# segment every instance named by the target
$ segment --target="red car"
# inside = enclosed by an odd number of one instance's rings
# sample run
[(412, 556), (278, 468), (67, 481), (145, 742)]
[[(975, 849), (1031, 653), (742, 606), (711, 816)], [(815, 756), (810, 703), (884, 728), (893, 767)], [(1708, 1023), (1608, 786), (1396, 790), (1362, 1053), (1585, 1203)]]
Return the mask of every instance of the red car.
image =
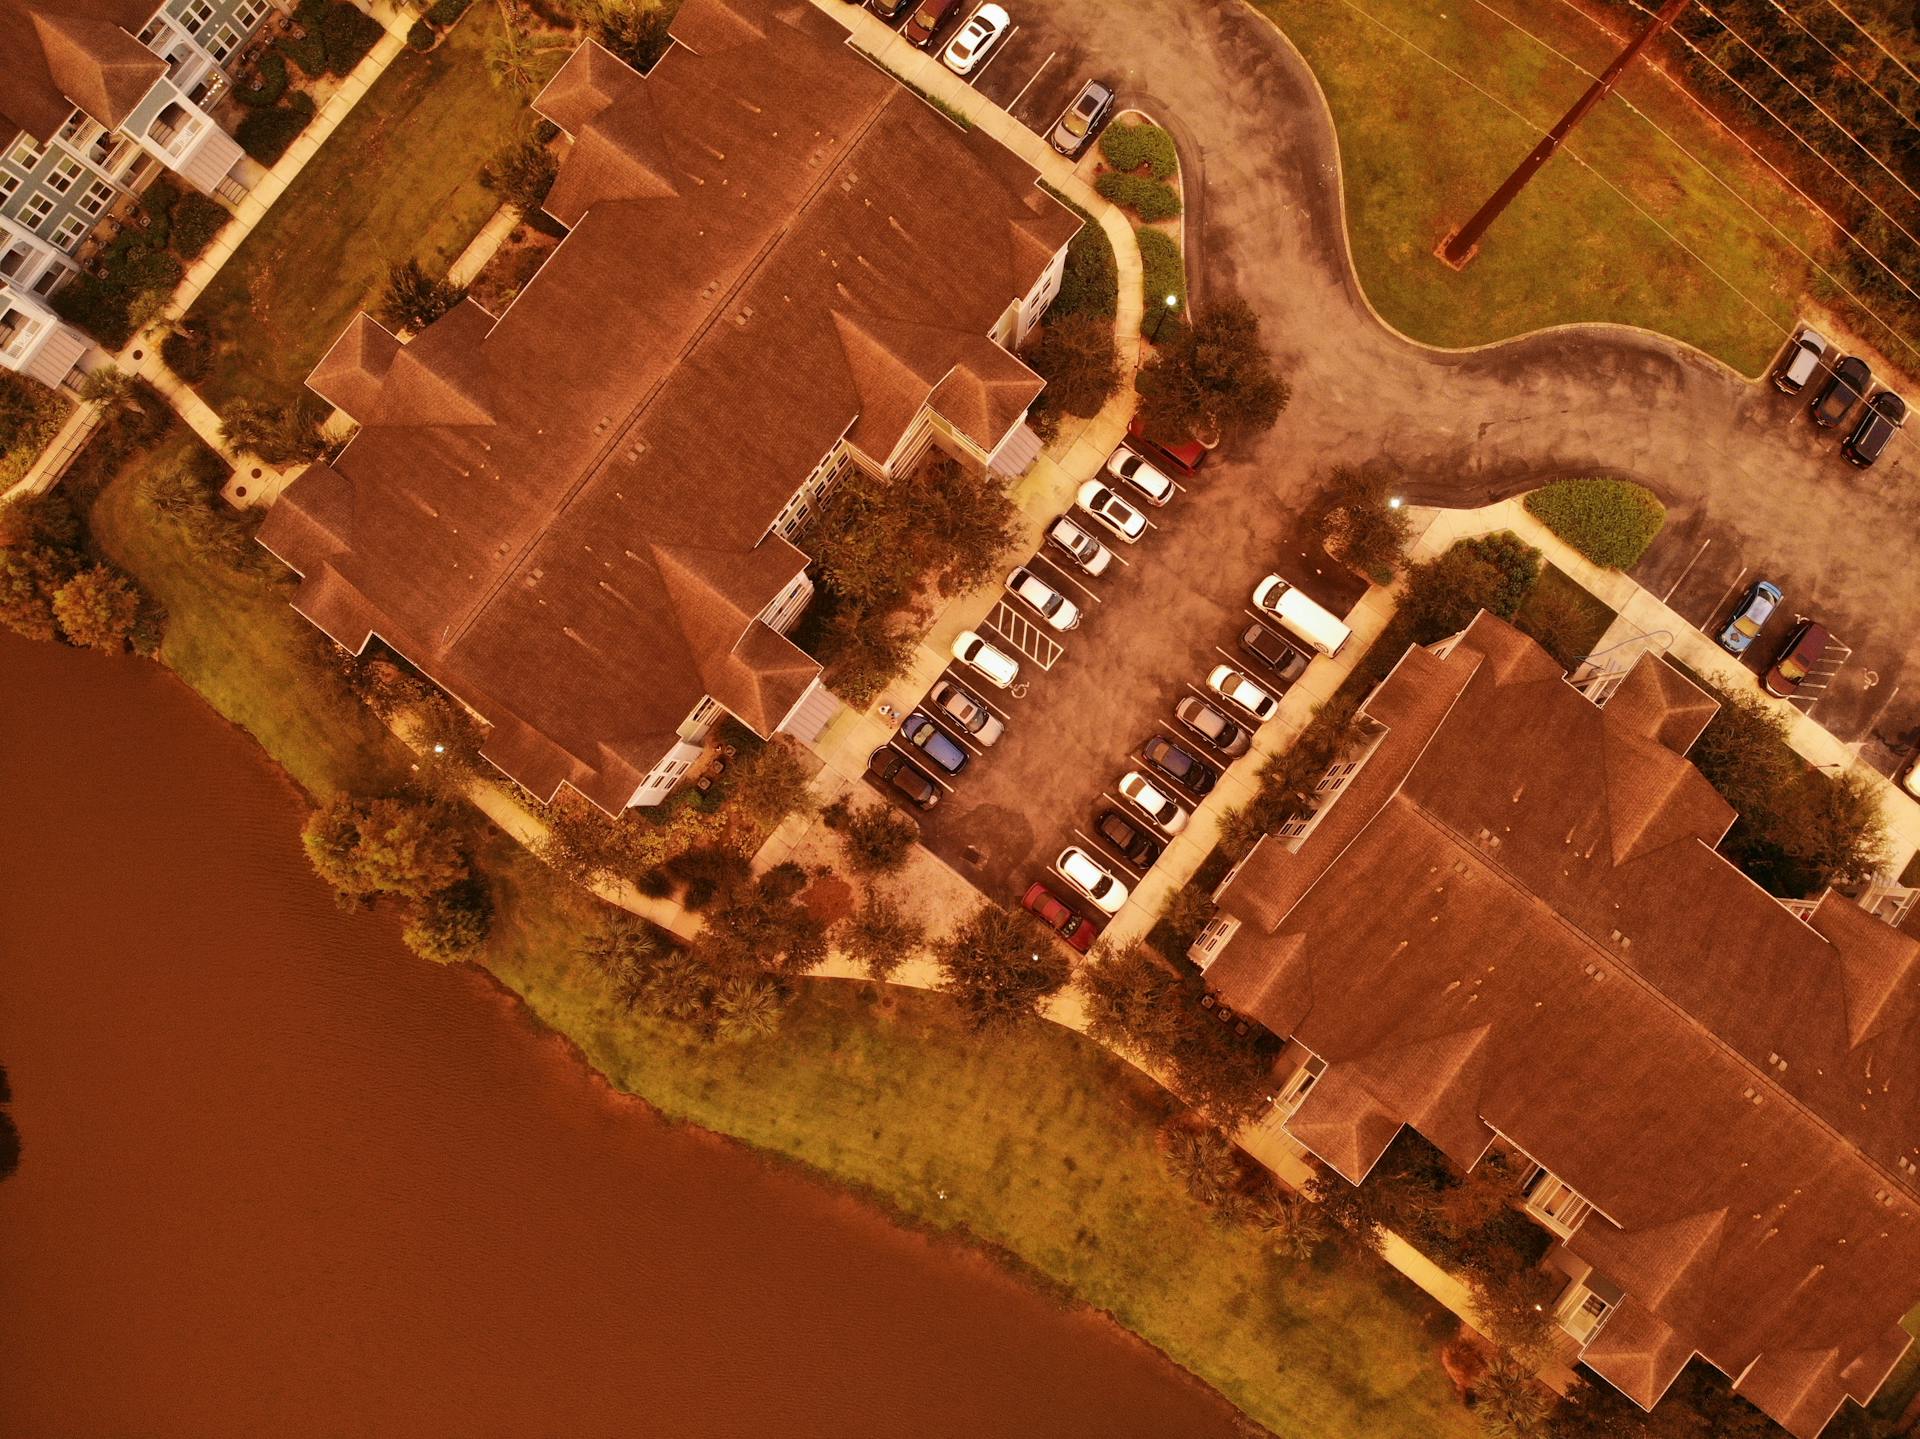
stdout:
[(1790, 634), (1774, 664), (1765, 675), (1763, 683), (1768, 692), (1778, 697), (1787, 698), (1796, 694), (1815, 666), (1824, 658), (1829, 636), (1825, 627), (1812, 620), (1802, 620)]
[(1050, 891), (1044, 883), (1035, 881), (1023, 897), (1023, 906), (1056, 931), (1065, 942), (1083, 955), (1089, 951), (1096, 937), (1095, 927), (1091, 922), (1071, 909)]
[(1129, 423), (1128, 436), (1134, 447), (1154, 458), (1164, 461), (1184, 475), (1191, 476), (1199, 469), (1212, 447), (1195, 440), (1187, 440), (1169, 443), (1150, 438), (1145, 433), (1137, 413)]

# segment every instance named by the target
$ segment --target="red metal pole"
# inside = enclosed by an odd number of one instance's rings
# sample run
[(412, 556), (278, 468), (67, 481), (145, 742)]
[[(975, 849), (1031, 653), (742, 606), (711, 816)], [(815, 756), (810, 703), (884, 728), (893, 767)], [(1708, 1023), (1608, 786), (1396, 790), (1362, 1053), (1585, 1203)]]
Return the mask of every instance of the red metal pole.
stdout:
[(1444, 241), (1439, 253), (1444, 262), (1459, 270), (1471, 260), (1484, 233), (1547, 161), (1577, 124), (1614, 88), (1619, 77), (1657, 36), (1672, 25), (1686, 9), (1692, 0), (1668, 0), (1646, 27), (1616, 58), (1471, 219)]

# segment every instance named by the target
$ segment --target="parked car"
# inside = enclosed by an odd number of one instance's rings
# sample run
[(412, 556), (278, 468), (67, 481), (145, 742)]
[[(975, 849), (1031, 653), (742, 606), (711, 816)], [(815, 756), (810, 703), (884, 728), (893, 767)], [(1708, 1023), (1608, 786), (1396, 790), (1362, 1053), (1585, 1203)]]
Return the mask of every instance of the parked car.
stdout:
[(1901, 786), (1908, 795), (1916, 800), (1920, 800), (1920, 754), (1916, 754), (1906, 767), (1900, 779)]
[(1156, 827), (1169, 836), (1175, 835), (1185, 828), (1190, 817), (1187, 809), (1155, 786), (1146, 776), (1137, 771), (1128, 771), (1117, 787), (1120, 796), (1141, 811)]
[(983, 702), (966, 689), (952, 682), (943, 680), (934, 686), (926, 702), (968, 733), (975, 742), (984, 748), (992, 746), (1004, 733), (1005, 723), (987, 708)]
[(1903, 427), (1908, 409), (1901, 397), (1890, 391), (1883, 390), (1871, 397), (1861, 418), (1842, 444), (1842, 451), (1846, 458), (1857, 467), (1866, 468), (1875, 462), (1898, 429)]
[(923, 49), (930, 48), (940, 27), (957, 7), (960, 0), (923, 0), (902, 28), (901, 34), (911, 43)]
[(1813, 667), (1824, 656), (1829, 636), (1825, 627), (1813, 620), (1803, 619), (1793, 628), (1773, 664), (1764, 677), (1763, 684), (1769, 693), (1785, 698), (1797, 693)]
[(1050, 135), (1050, 143), (1056, 151), (1070, 158), (1077, 158), (1108, 114), (1114, 102), (1113, 92), (1098, 81), (1088, 80), (1060, 118)]
[(916, 709), (903, 721), (898, 733), (905, 740), (919, 749), (931, 760), (950, 774), (958, 774), (968, 764), (969, 756), (966, 750), (943, 732), (925, 712)]
[(1195, 696), (1187, 696), (1176, 705), (1176, 718), (1214, 748), (1231, 759), (1247, 753), (1252, 740), (1249, 732), (1205, 701)]
[(881, 18), (889, 20), (896, 19), (914, 0), (869, 0), (869, 8)]
[(1010, 28), (1011, 22), (1007, 11), (997, 4), (987, 3), (978, 6), (948, 46), (943, 56), (943, 63), (955, 74), (964, 76), (972, 73), (986, 54)]
[(890, 786), (923, 811), (932, 809), (941, 797), (941, 790), (937, 783), (920, 771), (900, 752), (888, 746), (875, 751), (870, 757), (870, 770), (880, 783)]
[(1865, 361), (1855, 356), (1846, 356), (1838, 362), (1828, 380), (1810, 405), (1811, 418), (1816, 425), (1829, 428), (1839, 425), (1857, 401), (1871, 386), (1871, 369)]
[(1163, 853), (1163, 846), (1135, 822), (1116, 810), (1108, 808), (1100, 814), (1096, 828), (1100, 837), (1137, 868), (1143, 870), (1150, 868)]
[(1023, 906), (1051, 928), (1071, 947), (1083, 954), (1090, 950), (1097, 936), (1094, 924), (1068, 907), (1042, 882), (1036, 881), (1027, 890), (1022, 902)]
[(1346, 624), (1285, 578), (1277, 574), (1269, 574), (1256, 587), (1252, 597), (1254, 608), (1272, 616), (1284, 631), (1325, 655), (1336, 655), (1350, 637), (1350, 629)]
[(1770, 581), (1762, 579), (1750, 586), (1717, 637), (1718, 643), (1731, 654), (1738, 655), (1744, 654), (1783, 598), (1782, 590)]
[(1076, 495), (1076, 505), (1102, 524), (1117, 537), (1127, 543), (1135, 543), (1144, 532), (1147, 522), (1144, 515), (1100, 480), (1093, 479), (1085, 482)]
[(1064, 514), (1056, 519), (1045, 535), (1047, 543), (1064, 552), (1085, 573), (1096, 577), (1104, 573), (1111, 563), (1113, 556), (1111, 551), (1070, 515)]
[(1014, 683), (1019, 673), (1019, 663), (994, 647), (973, 630), (960, 632), (953, 643), (951, 654), (955, 660), (972, 668), (997, 688), (1006, 689)]
[(1082, 617), (1078, 606), (1023, 565), (1013, 570), (1005, 582), (1006, 591), (1035, 609), (1049, 627), (1057, 631), (1066, 631), (1078, 626)]
[(1148, 740), (1141, 748), (1141, 756), (1146, 763), (1196, 795), (1204, 795), (1210, 792), (1218, 780), (1218, 774), (1206, 763), (1171, 741), (1157, 736)]
[(1104, 912), (1110, 915), (1118, 912), (1129, 896), (1128, 886), (1082, 849), (1074, 845), (1063, 851), (1058, 858), (1056, 867), (1065, 879)]
[(1106, 465), (1106, 473), (1115, 479), (1130, 485), (1156, 507), (1164, 507), (1176, 493), (1174, 483), (1150, 464), (1146, 459), (1132, 450), (1122, 447), (1111, 455)]
[(1245, 629), (1240, 638), (1241, 647), (1261, 661), (1281, 685), (1290, 686), (1304, 674), (1311, 657), (1265, 625), (1255, 622)]
[(1207, 685), (1213, 691), (1258, 722), (1263, 722), (1271, 717), (1277, 708), (1277, 700), (1242, 672), (1228, 665), (1215, 666), (1208, 676)]
[(1135, 447), (1163, 462), (1182, 475), (1193, 477), (1213, 447), (1191, 439), (1177, 440), (1148, 436), (1137, 413), (1129, 422), (1128, 439)]
[(1797, 333), (1774, 373), (1773, 380), (1776, 387), (1784, 393), (1798, 394), (1817, 372), (1827, 349), (1827, 343), (1821, 335), (1803, 326)]

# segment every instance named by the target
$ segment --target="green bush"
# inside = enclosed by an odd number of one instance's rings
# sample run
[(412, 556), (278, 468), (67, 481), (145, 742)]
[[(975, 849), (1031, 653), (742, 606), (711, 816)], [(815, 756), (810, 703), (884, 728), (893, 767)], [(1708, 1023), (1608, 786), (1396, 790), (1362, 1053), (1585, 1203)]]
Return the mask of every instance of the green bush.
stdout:
[(279, 50), (270, 48), (260, 56), (256, 73), (249, 82), (235, 87), (235, 96), (242, 104), (255, 108), (269, 108), (278, 102), (285, 93), (289, 80), (286, 58)]
[(1160, 181), (1130, 174), (1108, 172), (1099, 176), (1096, 185), (1097, 192), (1113, 203), (1131, 211), (1140, 219), (1149, 223), (1172, 218), (1181, 212), (1180, 200), (1171, 187)]
[(164, 247), (167, 230), (164, 208), (150, 203), (147, 211), (153, 218), (147, 231), (133, 226), (122, 231), (107, 248), (102, 257), (104, 276), (82, 273), (55, 293), (52, 304), (61, 316), (85, 330), (110, 349), (117, 349), (129, 341), (137, 327), (136, 308), (147, 294), (171, 290), (184, 272), (179, 260)]
[(1086, 211), (1041, 180), (1041, 187), (1081, 218), (1083, 225), (1069, 244), (1060, 288), (1047, 313), (1056, 319), (1082, 313), (1111, 320), (1117, 311), (1118, 283), (1117, 262), (1112, 245), (1102, 226)]
[(187, 192), (175, 199), (169, 212), (172, 250), (184, 261), (190, 262), (199, 257), (231, 217), (223, 207), (208, 197), (197, 192)]
[(369, 15), (343, 0), (336, 0), (320, 25), (328, 71), (337, 76), (346, 76), (363, 59), (383, 33), (383, 27)]
[(1112, 124), (1102, 135), (1099, 142), (1102, 156), (1116, 171), (1133, 172), (1145, 165), (1153, 178), (1164, 181), (1174, 175), (1179, 167), (1173, 138), (1161, 127), (1145, 124), (1124, 125)]
[(312, 25), (302, 22), (305, 33), (297, 38), (287, 34), (275, 43), (277, 51), (295, 64), (304, 75), (311, 79), (325, 74), (327, 67), (325, 43), (316, 21)]
[(418, 20), (408, 29), (407, 44), (412, 50), (424, 52), (431, 49), (437, 38), (437, 32), (425, 20)]
[(1527, 495), (1525, 509), (1594, 564), (1624, 570), (1635, 564), (1664, 525), (1665, 505), (1649, 490), (1631, 482), (1609, 479), (1579, 479), (1554, 482)]
[(426, 21), (437, 28), (443, 29), (451, 26), (464, 14), (471, 4), (471, 0), (436, 0), (425, 13)]
[(294, 93), (286, 104), (267, 110), (256, 110), (241, 120), (234, 137), (250, 157), (266, 167), (274, 164), (305, 128), (315, 109), (312, 99), (303, 93)]
[(168, 334), (161, 344), (162, 359), (174, 374), (190, 385), (197, 384), (211, 372), (213, 356), (211, 338), (198, 326), (186, 325)]
[[(1143, 327), (1150, 338), (1158, 338), (1159, 326), (1170, 316), (1185, 316), (1186, 288), (1183, 258), (1178, 243), (1163, 232), (1142, 228), (1135, 231), (1142, 259), (1144, 304)], [(1177, 302), (1169, 307), (1165, 301), (1170, 294)]]

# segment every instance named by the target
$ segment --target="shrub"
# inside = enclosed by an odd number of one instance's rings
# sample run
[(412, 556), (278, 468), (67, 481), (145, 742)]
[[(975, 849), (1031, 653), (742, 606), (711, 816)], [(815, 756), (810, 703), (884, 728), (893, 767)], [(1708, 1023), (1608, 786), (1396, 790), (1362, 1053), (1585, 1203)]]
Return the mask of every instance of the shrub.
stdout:
[(1022, 355), (1027, 364), (1047, 382), (1039, 403), (1045, 408), (1080, 417), (1096, 416), (1120, 386), (1119, 362), (1111, 321), (1089, 314), (1070, 314), (1050, 319)]
[(1647, 488), (1627, 481), (1608, 479), (1579, 479), (1554, 482), (1526, 495), (1525, 509), (1594, 564), (1622, 570), (1633, 567), (1663, 526), (1666, 512), (1660, 500)]
[(1191, 1196), (1224, 1222), (1237, 1222), (1250, 1217), (1253, 1207), (1244, 1163), (1233, 1144), (1212, 1127), (1197, 1128), (1183, 1117), (1175, 1117), (1162, 1128), (1162, 1154), (1171, 1174), (1181, 1182)]
[(1181, 212), (1180, 200), (1173, 189), (1162, 181), (1126, 173), (1108, 172), (1097, 177), (1096, 188), (1100, 195), (1113, 203), (1131, 211), (1141, 220), (1150, 223), (1173, 218)]
[(171, 331), (161, 343), (161, 356), (166, 365), (177, 377), (191, 385), (205, 379), (212, 369), (213, 350), (211, 338), (200, 324), (184, 324)]
[(552, 152), (537, 133), (529, 132), (509, 143), (489, 161), (483, 173), (483, 182), (496, 191), (504, 201), (514, 204), (529, 215), (537, 211), (549, 192), (557, 175), (558, 164)]
[(441, 963), (457, 962), (471, 955), (489, 937), (494, 907), (485, 882), (475, 875), (428, 896), (417, 905), (402, 933), (402, 940), (420, 956)]
[[(1176, 241), (1161, 231), (1139, 228), (1135, 233), (1143, 264), (1144, 327), (1149, 331), (1148, 339), (1159, 340), (1162, 326), (1170, 319), (1184, 315), (1186, 304), (1186, 285), (1183, 256)], [(1177, 302), (1171, 307), (1165, 303), (1170, 294)]]
[(443, 29), (451, 26), (461, 18), (470, 6), (473, 0), (435, 0), (425, 14), (426, 21), (437, 28)]
[(289, 82), (286, 57), (278, 48), (270, 48), (261, 55), (256, 67), (256, 72), (249, 82), (236, 87), (235, 94), (242, 104), (255, 108), (269, 108), (277, 104), (285, 93)]
[(1540, 553), (1508, 531), (1461, 540), (1435, 559), (1413, 566), (1395, 619), (1409, 627), (1409, 642), (1426, 645), (1463, 630), (1481, 608), (1503, 619), (1511, 620), (1540, 576)]
[(423, 52), (431, 49), (436, 42), (437, 32), (425, 20), (416, 20), (409, 29), (406, 39), (407, 45), (413, 50)]
[(1101, 152), (1107, 163), (1116, 171), (1133, 172), (1144, 166), (1155, 180), (1167, 180), (1178, 170), (1177, 151), (1171, 135), (1161, 127), (1148, 124), (1111, 124), (1102, 134), (1099, 143)]
[(383, 27), (369, 15), (343, 0), (336, 0), (320, 23), (328, 70), (336, 76), (346, 76), (363, 59), (383, 33)]
[(319, 400), (303, 395), (293, 406), (275, 406), (242, 399), (230, 402), (221, 415), (222, 435), (234, 449), (252, 452), (275, 466), (316, 458), (325, 451), (325, 442), (317, 427), (324, 418)]
[(386, 287), (375, 311), (377, 318), (391, 330), (423, 330), (465, 298), (466, 290), (445, 279), (430, 276), (415, 257), (389, 264)]
[(1082, 225), (1069, 244), (1060, 288), (1047, 314), (1054, 321), (1069, 315), (1086, 314), (1112, 320), (1117, 311), (1118, 273), (1116, 256), (1104, 228), (1085, 210), (1041, 180), (1040, 187), (1080, 217)]
[(177, 196), (169, 210), (171, 248), (182, 260), (190, 262), (200, 256), (231, 217), (226, 209), (205, 195), (190, 191)]
[(250, 157), (264, 166), (271, 166), (280, 158), (304, 129), (315, 109), (312, 99), (303, 93), (294, 93), (285, 104), (268, 109), (256, 109), (240, 121), (234, 137)]
[(82, 273), (56, 292), (51, 301), (57, 313), (94, 335), (106, 348), (117, 349), (131, 340), (153, 298), (169, 292), (185, 272), (178, 258), (167, 249), (166, 208), (154, 203), (144, 209), (149, 218), (148, 228), (128, 227), (109, 244), (102, 256), (103, 276)]
[(324, 39), (320, 31), (319, 20), (317, 15), (310, 24), (304, 17), (300, 21), (305, 33), (298, 37), (286, 35), (276, 42), (276, 49), (310, 79), (317, 79), (326, 73), (327, 61)]
[(593, 7), (591, 22), (596, 39), (609, 51), (644, 74), (651, 70), (665, 52), (670, 42), (670, 28), (678, 8), (678, 0), (599, 0)]
[(851, 812), (840, 827), (840, 835), (849, 867), (859, 874), (890, 874), (901, 868), (919, 837), (919, 827), (912, 819), (883, 802)]

